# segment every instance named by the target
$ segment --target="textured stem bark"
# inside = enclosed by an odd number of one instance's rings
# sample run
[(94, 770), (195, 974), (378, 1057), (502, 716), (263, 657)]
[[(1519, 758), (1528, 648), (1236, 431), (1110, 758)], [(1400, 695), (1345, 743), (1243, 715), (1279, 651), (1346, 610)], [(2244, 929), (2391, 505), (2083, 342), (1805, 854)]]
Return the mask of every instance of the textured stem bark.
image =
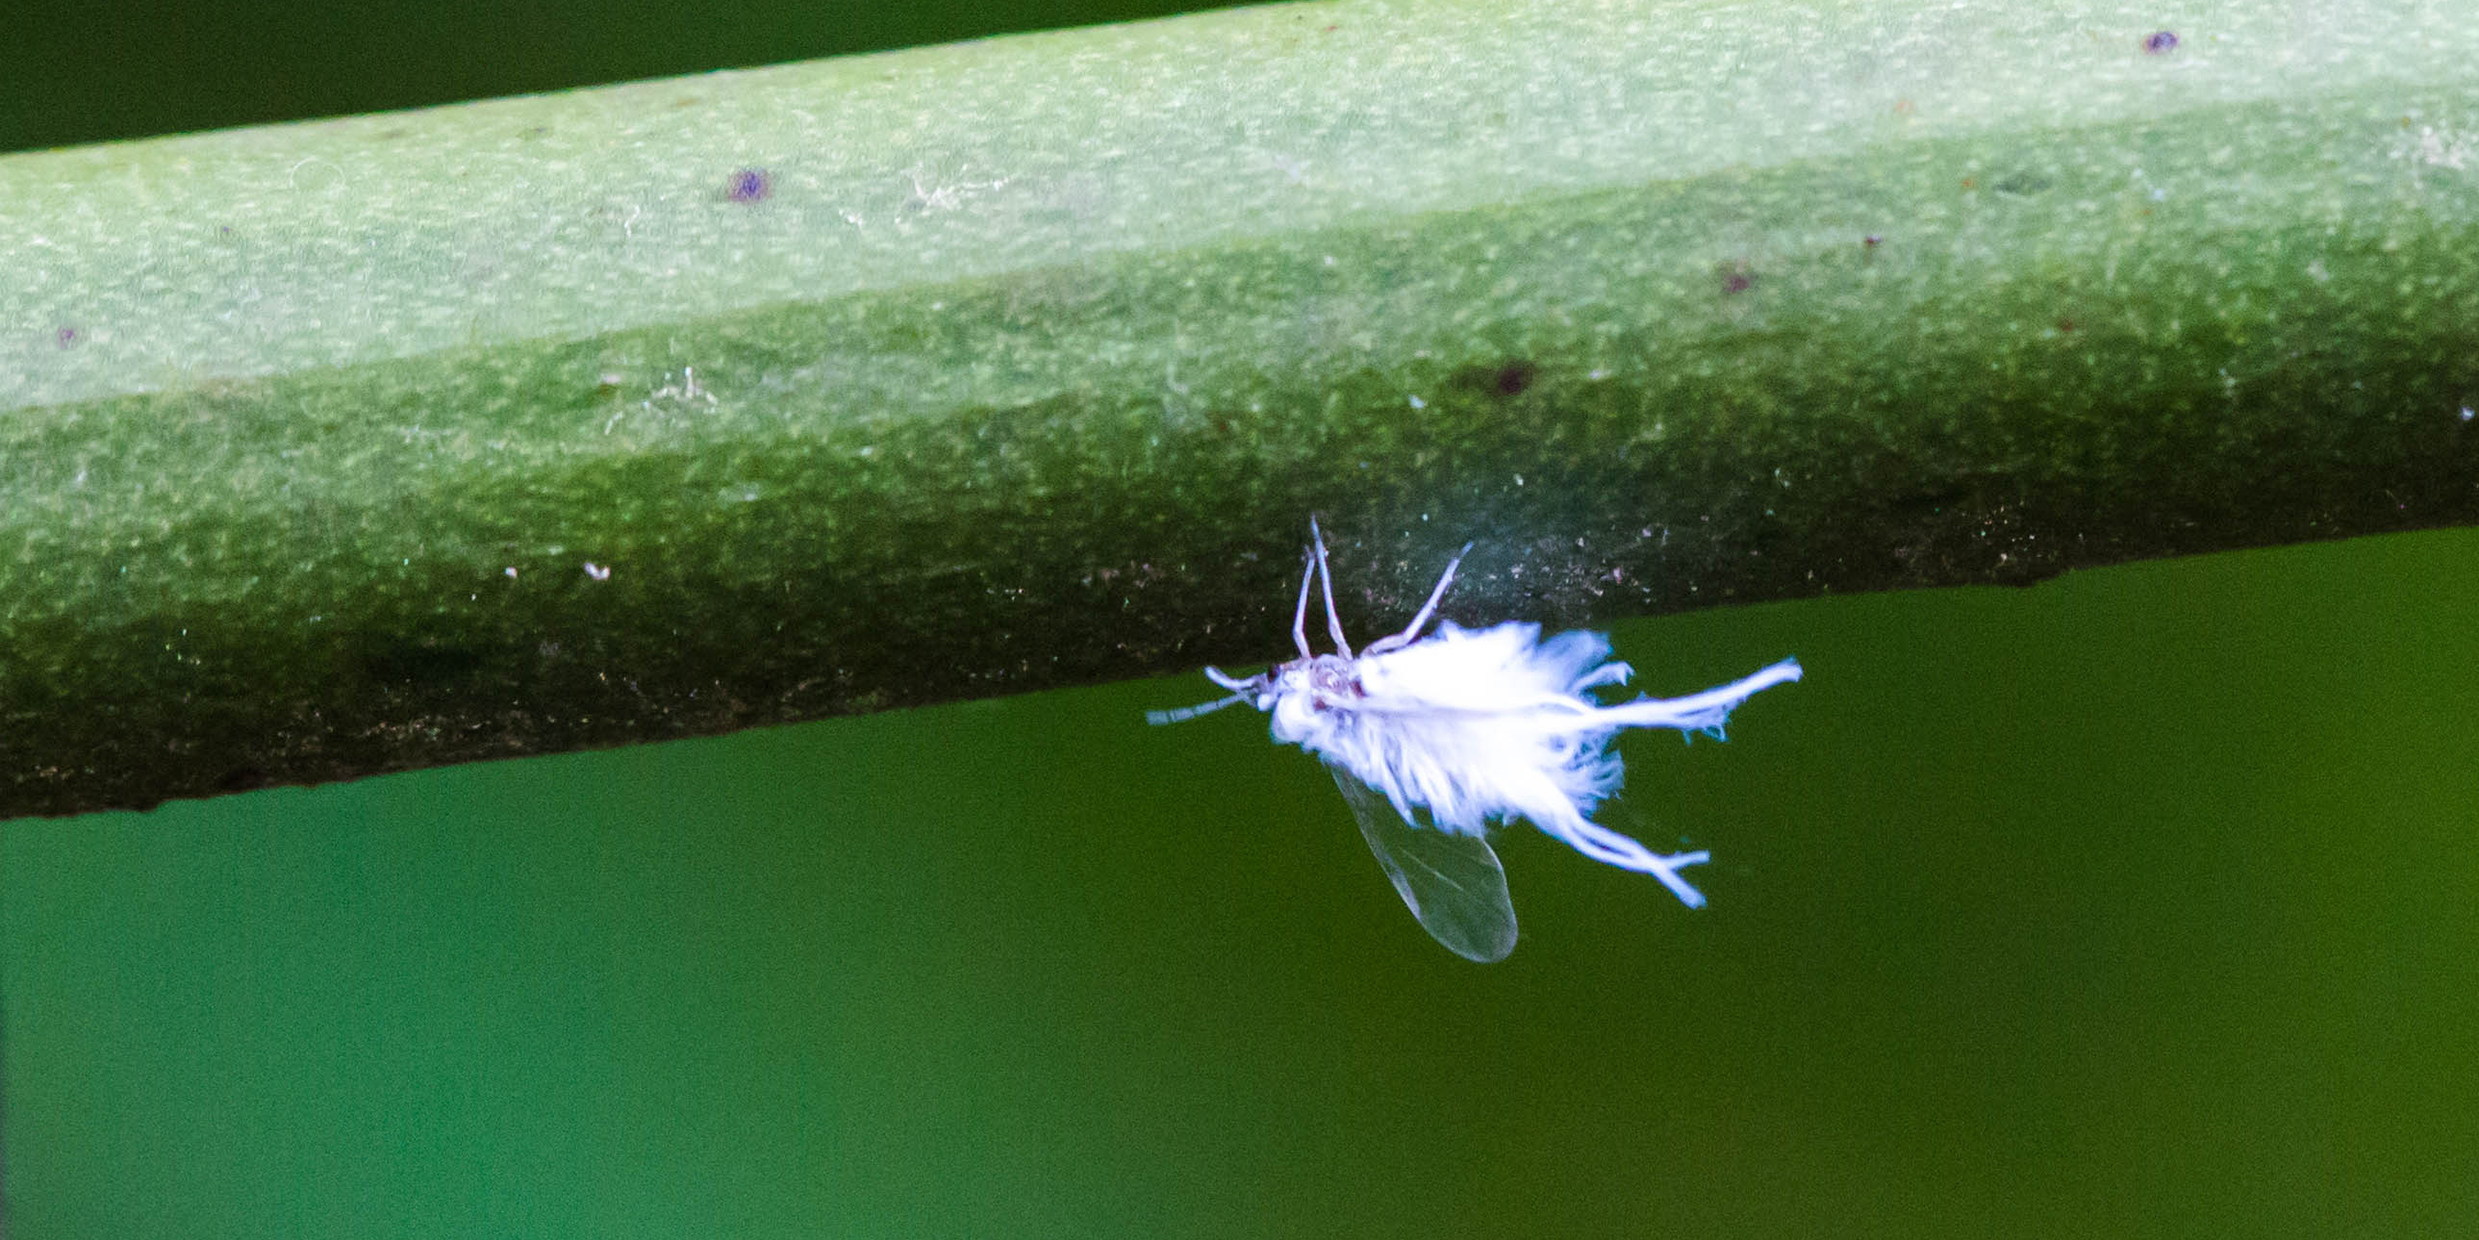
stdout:
[(1476, 539), (1448, 614), (1568, 622), (1834, 591), (2037, 579), (2077, 565), (2479, 520), (2479, 16), (2459, 2), (2246, 0), (2185, 6), (2171, 31), (2146, 7), (2095, 0), (1754, 5), (1415, 0), (1268, 8), (448, 108), (0, 158), (0, 815), (67, 812), (1088, 682), (1282, 653), (1306, 514), (1325, 513), (1362, 630), (1399, 626), (1445, 555)]

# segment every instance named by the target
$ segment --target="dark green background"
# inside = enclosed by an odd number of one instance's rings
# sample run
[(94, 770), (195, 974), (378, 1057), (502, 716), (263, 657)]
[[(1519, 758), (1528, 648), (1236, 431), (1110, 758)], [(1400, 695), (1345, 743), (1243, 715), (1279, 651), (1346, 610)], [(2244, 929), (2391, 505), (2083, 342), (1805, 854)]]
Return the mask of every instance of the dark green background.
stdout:
[(1138, 712), (1207, 695), (1202, 677), (857, 718), (714, 740), (464, 768), (4, 829), (10, 1186), (20, 1236), (1554, 1235), (2451, 1235), (2479, 1223), (2479, 719), (2477, 532), (2455, 531), (2108, 569), (2017, 592), (1963, 589), (1722, 610), (1623, 626), (1617, 640), (1652, 691), (1689, 691), (1795, 652), (1811, 674), (1742, 708), (1727, 746), (1631, 738), (1635, 825), (1715, 851), (1703, 912), (1523, 829), (1503, 841), (1526, 939), (1503, 966), (1469, 966), (1429, 942), (1386, 887), (1323, 772), (1240, 711), (1157, 731)]
[[(2111, 569), (2020, 592), (1952, 590), (1712, 612), (1622, 627), (1618, 643), (1654, 692), (1694, 690), (1796, 653), (1812, 675), (1745, 708), (1728, 746), (1630, 739), (1633, 827), (1715, 850), (1703, 912), (1520, 829), (1503, 843), (1527, 937), (1506, 965), (1468, 966), (1429, 942), (1389, 893), (1322, 772), (1239, 713), (1152, 731), (1139, 712), (1209, 696), (1201, 677), (846, 720), (710, 741), (467, 768), (73, 820), (0, 823), (0, 975), (10, 1236), (1613, 1235), (2441, 1235), (2479, 1228), (2479, 666), (2479, 532), (2459, 531)], [(400, 106), (1132, 15), (1121, 7), (689, 9), (576, 4), (282, 12), (130, 5), (45, 8), (0, 86), (0, 149)]]
[(673, 0), (392, 0), (384, 4), (292, 4), (259, 0), (204, 4), (191, 0), (10, 0), (0, 6), (0, 152), (419, 106), (727, 68), (747, 67), (1030, 30), (1134, 19), (1224, 6), (1142, 0), (941, 0), (912, 4), (835, 0), (741, 0), (688, 4)]

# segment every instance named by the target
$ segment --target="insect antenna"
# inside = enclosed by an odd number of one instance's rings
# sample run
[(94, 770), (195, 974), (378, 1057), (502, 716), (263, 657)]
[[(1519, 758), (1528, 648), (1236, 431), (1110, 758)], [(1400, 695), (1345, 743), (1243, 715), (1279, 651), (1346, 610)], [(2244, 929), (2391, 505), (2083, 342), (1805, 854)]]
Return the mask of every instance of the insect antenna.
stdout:
[(1248, 700), (1249, 695), (1245, 693), (1234, 693), (1222, 699), (1187, 707), (1153, 710), (1145, 711), (1147, 723), (1157, 726), (1190, 720)]

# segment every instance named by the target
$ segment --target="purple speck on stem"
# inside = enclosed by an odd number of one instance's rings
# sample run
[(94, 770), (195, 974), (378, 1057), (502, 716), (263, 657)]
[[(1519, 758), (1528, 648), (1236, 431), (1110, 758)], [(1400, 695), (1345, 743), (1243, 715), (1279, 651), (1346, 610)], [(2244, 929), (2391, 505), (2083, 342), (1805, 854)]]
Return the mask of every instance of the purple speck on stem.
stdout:
[(735, 173), (730, 180), (727, 194), (728, 200), (745, 203), (761, 201), (770, 195), (772, 186), (770, 175), (762, 169), (746, 168)]
[(2148, 54), (2164, 54), (2173, 50), (2179, 45), (2178, 35), (2166, 29), (2153, 32), (2142, 41), (2142, 48)]
[(81, 338), (81, 332), (74, 326), (62, 326), (55, 332), (55, 340), (58, 347), (66, 349), (78, 343)]

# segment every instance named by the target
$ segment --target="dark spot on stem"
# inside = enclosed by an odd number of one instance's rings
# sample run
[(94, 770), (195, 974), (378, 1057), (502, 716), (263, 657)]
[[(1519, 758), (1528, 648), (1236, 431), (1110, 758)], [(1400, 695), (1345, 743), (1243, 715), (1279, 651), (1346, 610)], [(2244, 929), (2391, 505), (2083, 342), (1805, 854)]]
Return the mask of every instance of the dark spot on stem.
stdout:
[(726, 196), (732, 202), (751, 203), (764, 200), (771, 194), (772, 186), (771, 177), (764, 169), (744, 168), (733, 174), (727, 187)]
[(2153, 32), (2142, 40), (2141, 46), (2147, 54), (2158, 55), (2165, 54), (2177, 48), (2179, 44), (2179, 37), (2173, 32), (2165, 29)]
[(71, 326), (62, 326), (55, 332), (55, 341), (57, 346), (64, 349), (72, 347), (80, 341), (82, 336), (78, 328)]
[(1533, 361), (1517, 358), (1495, 365), (1477, 365), (1458, 370), (1451, 378), (1452, 386), (1499, 398), (1513, 398), (1532, 388), (1539, 375), (1539, 365)]

